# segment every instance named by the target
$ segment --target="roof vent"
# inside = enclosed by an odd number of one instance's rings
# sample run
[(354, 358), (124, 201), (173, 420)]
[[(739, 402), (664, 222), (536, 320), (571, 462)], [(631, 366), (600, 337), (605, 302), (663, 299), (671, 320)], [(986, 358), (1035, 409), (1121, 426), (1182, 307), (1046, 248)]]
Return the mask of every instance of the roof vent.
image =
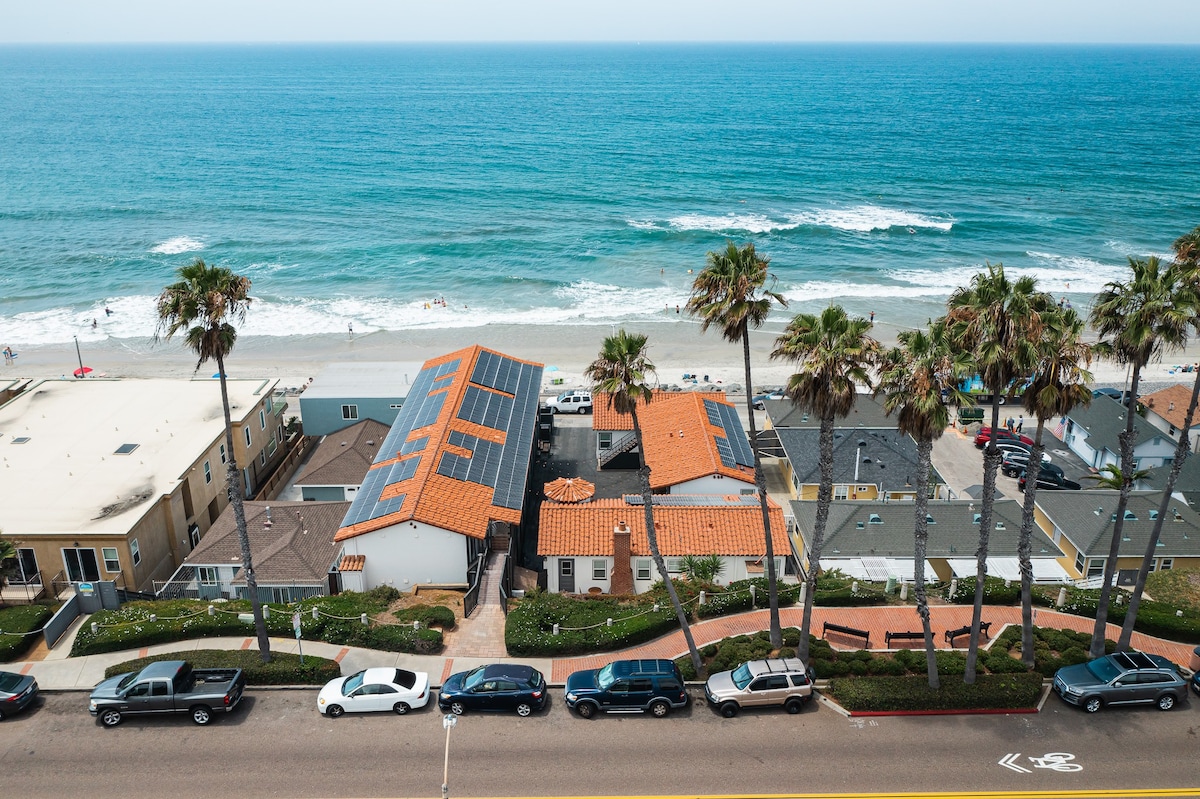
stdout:
[(869, 523), (874, 524), (883, 524), (883, 520), (878, 514), (872, 513), (869, 518)]
[(1007, 530), (1006, 529), (1005, 523), (1001, 521), (997, 521), (995, 527), (996, 530), (1001, 531)]
[(1114, 511), (1114, 513), (1110, 514), (1110, 520), (1114, 522), (1117, 520), (1117, 515)]
[(1138, 518), (1135, 513), (1127, 509), (1124, 514), (1124, 520), (1132, 520), (1136, 521)]
[(374, 446), (375, 442), (374, 440), (369, 439), (364, 443), (368, 446)]
[(973, 516), (973, 523), (977, 525), (981, 523), (981, 514), (975, 513)]
[(856, 524), (856, 529), (860, 529), (860, 530), (865, 528), (865, 523), (861, 521), (857, 521)]
[(926, 516), (926, 523), (929, 524), (936, 524), (936, 522), (932, 515), (928, 514)]
[(131, 453), (138, 448), (139, 444), (122, 444), (113, 454), (126, 455)]
[(1102, 513), (1103, 509), (1103, 507), (1098, 505), (1094, 513), (1094, 514), (1098, 516)]

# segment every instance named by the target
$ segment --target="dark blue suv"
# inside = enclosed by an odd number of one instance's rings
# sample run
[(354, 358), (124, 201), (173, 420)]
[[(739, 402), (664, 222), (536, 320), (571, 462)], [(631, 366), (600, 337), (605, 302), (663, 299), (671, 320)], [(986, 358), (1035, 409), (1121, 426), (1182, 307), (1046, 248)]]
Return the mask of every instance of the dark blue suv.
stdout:
[(570, 675), (565, 686), (566, 704), (584, 718), (592, 718), (599, 709), (608, 712), (648, 712), (657, 717), (665, 717), (673, 709), (685, 707), (689, 701), (680, 672), (674, 661), (664, 659), (615, 661), (597, 670), (577, 671)]

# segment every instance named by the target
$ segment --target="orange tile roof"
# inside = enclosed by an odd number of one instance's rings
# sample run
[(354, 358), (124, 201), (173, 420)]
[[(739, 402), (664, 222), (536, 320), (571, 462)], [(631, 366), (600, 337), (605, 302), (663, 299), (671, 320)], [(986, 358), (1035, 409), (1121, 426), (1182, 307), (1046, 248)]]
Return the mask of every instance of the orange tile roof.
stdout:
[[(704, 405), (706, 399), (734, 408), (723, 392), (655, 392), (650, 403), (639, 406), (637, 413), (643, 436), (645, 461), (651, 470), (651, 486), (657, 491), (695, 479), (717, 474), (754, 484), (753, 468), (728, 467), (722, 462), (714, 438), (725, 435), (721, 428), (710, 424)], [(632, 418), (627, 414), (619, 414), (612, 407), (608, 394), (596, 393), (594, 397), (593, 430), (632, 430)], [(730, 435), (746, 436), (740, 425), (737, 431), (729, 431)]]
[[(1140, 402), (1153, 412), (1178, 429), (1183, 427), (1188, 406), (1191, 400), (1192, 385), (1173, 385), (1158, 391), (1140, 397)], [(1193, 424), (1200, 423), (1200, 419), (1194, 419)]]
[[(756, 503), (739, 504), (740, 497), (713, 497), (712, 505), (654, 505), (654, 520), (660, 552), (664, 557), (680, 557), (685, 555), (760, 556), (766, 554), (760, 505)], [(650, 552), (645, 530), (643, 506), (629, 504), (623, 499), (602, 499), (580, 504), (543, 502), (540, 512), (537, 555), (545, 556), (611, 556), (613, 552), (613, 530), (623, 521), (630, 529), (631, 555), (648, 556)], [(773, 500), (767, 499), (775, 554), (782, 556), (790, 552), (790, 545), (781, 508)]]
[[(435, 421), (407, 433), (405, 441), (413, 441), (428, 436), (429, 440), (422, 451), (376, 463), (371, 469), (386, 469), (401, 460), (419, 457), (419, 462), (413, 475), (406, 479), (386, 486), (380, 494), (383, 499), (404, 495), (403, 503), (395, 512), (342, 527), (334, 538), (337, 542), (407, 521), (417, 521), (479, 539), (485, 538), (488, 524), (492, 519), (518, 524), (522, 511), (493, 504), (494, 487), (437, 474), (437, 466), (444, 453), (450, 452), (469, 457), (475, 453), (449, 443), (450, 433), (457, 432), (502, 445), (507, 441), (505, 432), (460, 419), (457, 415), (470, 384), (480, 390), (504, 394), (470, 382), (470, 378), (482, 353), (486, 352), (513, 361), (542, 368), (542, 364), (515, 358), (479, 345), (475, 345), (424, 362), (423, 371), (459, 360), (458, 368), (436, 381), (429, 394), (445, 393), (445, 398)], [(536, 425), (536, 408), (530, 411), (529, 424)]]
[(339, 565), (338, 570), (343, 572), (356, 571), (364, 571), (366, 556), (362, 555), (344, 555), (341, 560)]

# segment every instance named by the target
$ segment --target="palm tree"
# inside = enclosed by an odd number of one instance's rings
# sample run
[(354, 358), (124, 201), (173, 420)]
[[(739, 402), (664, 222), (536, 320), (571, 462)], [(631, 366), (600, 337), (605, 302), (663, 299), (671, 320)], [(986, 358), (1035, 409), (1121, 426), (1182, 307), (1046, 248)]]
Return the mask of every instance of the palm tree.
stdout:
[(1102, 355), (1131, 368), (1129, 409), (1125, 414), (1125, 428), (1119, 435), (1122, 480), (1111, 541), (1104, 572), (1090, 652), (1092, 658), (1103, 656), (1109, 606), (1123, 530), (1124, 515), (1133, 486), (1135, 463), (1133, 454), (1135, 413), (1133, 403), (1137, 395), (1142, 369), (1153, 359), (1183, 346), (1193, 317), (1191, 304), (1178, 300), (1191, 294), (1187, 282), (1188, 271), (1172, 265), (1163, 266), (1155, 256), (1144, 260), (1130, 258), (1131, 276), (1127, 281), (1110, 281), (1097, 296), (1089, 319), (1101, 338), (1095, 349)]
[(750, 443), (753, 455), (756, 487), (759, 496), (764, 528), (767, 569), (771, 644), (778, 649), (782, 644), (775, 557), (770, 525), (766, 484), (758, 444), (753, 398), (749, 332), (751, 327), (757, 329), (765, 322), (774, 301), (786, 308), (787, 303), (782, 295), (765, 287), (769, 278), (774, 283), (776, 279), (767, 272), (769, 259), (756, 254), (753, 244), (747, 243), (740, 249), (730, 240), (724, 252), (707, 252), (707, 266), (696, 276), (687, 305), (688, 312), (701, 318), (701, 330), (706, 332), (711, 325), (718, 325), (725, 340), (743, 344), (745, 395), (749, 421)]
[[(1038, 345), (1040, 355), (1033, 371), (1033, 377), (1023, 396), (1023, 406), (1038, 421), (1029, 459), (1029, 473), (1034, 476), (1041, 463), (1044, 450), (1043, 437), (1046, 421), (1053, 416), (1062, 416), (1078, 405), (1090, 404), (1091, 394), (1086, 384), (1093, 377), (1085, 368), (1090, 365), (1092, 353), (1089, 345), (1083, 342), (1084, 322), (1072, 309), (1053, 311), (1046, 315), (1047, 322)], [(1022, 628), (1022, 660), (1030, 670), (1035, 663), (1032, 600), (1032, 567), (1031, 554), (1038, 481), (1035, 477), (1026, 481), (1018, 548), (1021, 578)]]
[(270, 645), (253, 567), (244, 509), (242, 481), (236, 458), (225, 365), (225, 360), (232, 350), (237, 338), (235, 323), (243, 323), (251, 298), (249, 294), (251, 281), (225, 268), (207, 265), (201, 258), (178, 270), (179, 281), (164, 288), (157, 300), (158, 336), (168, 339), (183, 331), (186, 346), (198, 355), (197, 368), (212, 359), (217, 365), (224, 414), (226, 447), (229, 454), (227, 465), (227, 491), (233, 511), (241, 550), (242, 568), (251, 602), (259, 648), (263, 662), (270, 662)]
[[(1119, 464), (1109, 463), (1101, 467), (1096, 474), (1083, 475), (1083, 479), (1096, 481), (1095, 489), (1103, 489), (1120, 491), (1124, 483), (1124, 473)], [(1153, 469), (1135, 469), (1131, 474), (1130, 482), (1135, 485), (1149, 478)]]
[(928, 331), (906, 331), (898, 334), (899, 346), (885, 354), (876, 393), (884, 393), (884, 407), (889, 415), (897, 413), (899, 432), (912, 436), (917, 443), (917, 460), (914, 511), (914, 592), (924, 634), (929, 687), (936, 691), (940, 686), (935, 647), (925, 586), (925, 572), (928, 532), (929, 481), (933, 443), (941, 437), (950, 422), (948, 403), (960, 404), (970, 399), (959, 387), (960, 381), (969, 374), (972, 366), (969, 356), (953, 349), (946, 333), (944, 318), (930, 323)]
[(786, 391), (792, 402), (819, 417), (819, 467), (821, 476), (818, 492), (817, 511), (811, 536), (805, 582), (804, 607), (797, 656), (806, 660), (808, 656), (813, 601), (825, 529), (832, 501), (833, 475), (833, 435), (835, 419), (847, 416), (853, 408), (857, 397), (857, 386), (872, 388), (870, 370), (878, 364), (882, 351), (881, 344), (868, 334), (872, 324), (866, 319), (849, 317), (841, 306), (831, 305), (818, 315), (803, 313), (794, 317), (777, 340), (771, 358), (796, 362), (798, 371), (790, 377)]
[[(957, 346), (973, 355), (982, 380), (992, 396), (991, 426), (993, 431), (999, 429), (999, 404), (1012, 391), (1013, 383), (1029, 375), (1037, 357), (1036, 341), (1041, 337), (1042, 314), (1056, 305), (1052, 296), (1036, 290), (1036, 281), (1028, 276), (1009, 281), (1002, 264), (987, 264), (987, 271), (974, 276), (969, 287), (959, 287), (948, 300), (948, 328)], [(987, 555), (996, 489), (996, 476), (1001, 458), (994, 434), (990, 439), (985, 452), (975, 593), (970, 640), (963, 681), (970, 684), (975, 682)]]
[[(1136, 580), (1117, 646), (1118, 651), (1130, 648), (1132, 633), (1145, 583), (1156, 556), (1156, 549), (1176, 481), (1190, 452), (1190, 434), (1200, 396), (1200, 370), (1193, 383), (1193, 389), (1163, 492), (1158, 512)], [(1200, 330), (1200, 298), (1196, 293), (1200, 285), (1200, 226), (1176, 240), (1173, 247), (1176, 254), (1175, 263), (1180, 269), (1185, 271), (1181, 293), (1176, 298), (1178, 303), (1191, 303), (1192, 317), (1191, 327)]]
[(646, 382), (648, 375), (654, 374), (654, 366), (647, 356), (647, 335), (628, 333), (622, 328), (616, 335), (605, 338), (598, 358), (587, 367), (584, 375), (592, 381), (594, 394), (603, 394), (612, 409), (631, 418), (639, 454), (639, 465), (638, 475), (641, 483), (645, 526), (651, 555), (665, 585), (688, 646), (696, 674), (703, 677), (704, 668), (689, 625), (688, 620), (659, 549), (653, 515), (652, 493), (650, 480), (651, 470), (645, 461), (642, 432), (637, 411), (639, 405), (651, 403), (654, 389)]

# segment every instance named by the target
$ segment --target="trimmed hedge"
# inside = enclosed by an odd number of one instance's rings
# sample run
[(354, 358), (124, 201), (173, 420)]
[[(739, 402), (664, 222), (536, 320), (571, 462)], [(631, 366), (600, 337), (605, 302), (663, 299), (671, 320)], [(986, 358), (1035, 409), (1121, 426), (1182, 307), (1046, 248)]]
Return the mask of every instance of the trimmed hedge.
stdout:
[[(210, 617), (207, 612), (208, 602), (193, 600), (161, 600), (127, 603), (117, 610), (97, 612), (90, 619), (101, 627), (94, 635), (88, 625), (78, 631), (71, 654), (75, 657), (189, 639), (226, 636), (253, 636), (253, 626), (239, 620), (237, 614), (252, 611), (248, 599), (215, 604), (220, 610)], [(385, 610), (398, 593), (391, 588), (363, 593), (347, 592), (334, 596), (306, 600), (301, 607), (271, 606), (271, 615), (266, 619), (268, 634), (275, 637), (293, 638), (292, 613), (300, 609), (302, 635), (305, 639), (386, 651), (434, 655), (442, 650), (441, 631), (428, 629), (413, 630), (411, 626), (400, 625), (362, 624), (359, 617), (364, 612), (370, 617)], [(310, 611), (315, 605), (323, 615), (314, 621)], [(159, 617), (155, 622), (148, 621), (152, 613)]]
[(930, 691), (925, 675), (887, 677), (847, 677), (831, 680), (826, 693), (845, 709), (852, 712), (987, 709), (1013, 709), (1035, 707), (1042, 690), (1042, 677), (1038, 674), (1021, 674), (979, 675), (974, 685), (967, 685), (960, 680), (944, 679), (938, 691)]
[(186, 660), (195, 668), (240, 668), (244, 671), (248, 685), (323, 685), (341, 675), (340, 665), (332, 660), (306, 655), (302, 667), (299, 655), (283, 653), (273, 653), (271, 662), (263, 663), (258, 650), (196, 650), (157, 654), (116, 664), (105, 668), (105, 678), (129, 672), (136, 672), (153, 662), (172, 660)]
[[(678, 628), (677, 619), (669, 601), (660, 602), (658, 612), (653, 611), (653, 599), (624, 600), (605, 595), (578, 598), (546, 592), (532, 592), (511, 607), (506, 620), (505, 639), (509, 654), (516, 656), (560, 656), (625, 648), (653, 639)], [(552, 634), (555, 623), (560, 625), (560, 635)], [(608, 618), (614, 619), (612, 627), (607, 624)]]
[(419, 621), (423, 627), (437, 626), (445, 630), (450, 630), (456, 627), (457, 620), (453, 610), (445, 606), (420, 604), (393, 612), (394, 617), (403, 622)]
[[(988, 605), (1012, 605), (1020, 603), (1020, 581), (1011, 581), (1005, 586), (1005, 581), (995, 577), (985, 577), (983, 604)], [(956, 584), (957, 592), (951, 592), (951, 584), (947, 584), (944, 595), (947, 602), (958, 604), (973, 605), (974, 601), (976, 582), (974, 578), (958, 579)]]
[(44, 604), (33, 604), (7, 607), (0, 609), (0, 630), (5, 634), (0, 634), (0, 663), (18, 660), (34, 647), (43, 637), (39, 634), (27, 634), (32, 631), (41, 629), (54, 613), (57, 606)]
[[(1086, 633), (1060, 629), (1034, 627), (1035, 671), (1045, 677), (1051, 677), (1059, 668), (1086, 662), (1091, 659), (1088, 654), (1091, 636)], [(1020, 626), (1012, 625), (996, 638), (986, 655), (987, 658), (999, 658), (1001, 654), (1017, 661), (1024, 670), (1022, 660), (1007, 655), (1008, 650), (1021, 650), (1022, 631)], [(1111, 653), (1117, 648), (1114, 641), (1106, 639), (1106, 652)], [(993, 669), (985, 659), (989, 671), (1001, 670), (1006, 666), (1018, 670), (1010, 664), (1001, 664), (999, 669)]]
[[(1145, 600), (1140, 603), (1134, 629), (1145, 634), (1187, 644), (1200, 644), (1200, 612), (1183, 602), (1177, 603)], [(1035, 586), (1033, 590), (1033, 600), (1035, 604), (1094, 619), (1097, 615), (1100, 589), (1079, 589), (1068, 586), (1066, 602), (1061, 608), (1057, 607), (1058, 586)], [(1113, 592), (1113, 601), (1109, 606), (1108, 622), (1120, 625), (1124, 621), (1128, 599), (1124, 592)], [(1181, 610), (1183, 615), (1176, 615)]]

